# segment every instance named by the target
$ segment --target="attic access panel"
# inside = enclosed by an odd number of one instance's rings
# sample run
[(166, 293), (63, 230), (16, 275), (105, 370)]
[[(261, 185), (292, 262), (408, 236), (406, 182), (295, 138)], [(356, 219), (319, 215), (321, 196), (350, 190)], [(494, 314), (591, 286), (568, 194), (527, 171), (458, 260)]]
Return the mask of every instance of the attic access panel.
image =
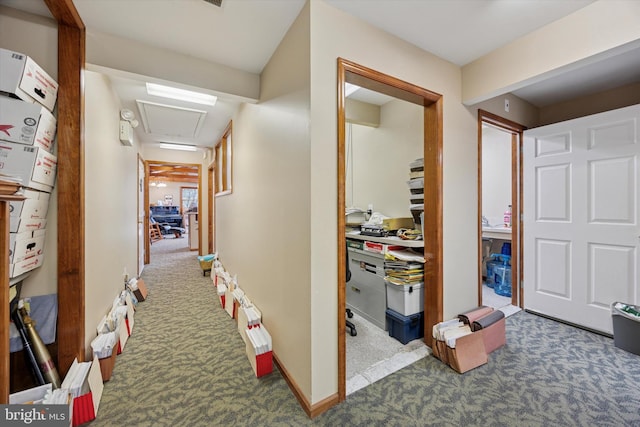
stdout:
[(144, 128), (146, 133), (171, 137), (182, 138), (196, 138), (198, 135), (204, 123), (207, 113), (206, 111), (161, 104), (140, 100), (136, 100)]

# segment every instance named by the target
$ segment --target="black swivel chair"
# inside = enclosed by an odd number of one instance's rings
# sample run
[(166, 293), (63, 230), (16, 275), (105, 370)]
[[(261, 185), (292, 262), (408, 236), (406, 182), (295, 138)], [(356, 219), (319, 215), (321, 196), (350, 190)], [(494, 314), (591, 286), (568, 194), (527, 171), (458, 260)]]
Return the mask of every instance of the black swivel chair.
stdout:
[[(351, 274), (349, 266), (349, 259), (348, 250), (347, 248), (345, 257), (346, 261), (346, 282), (350, 282)], [(348, 328), (351, 336), (356, 336), (357, 334), (356, 328), (352, 321), (346, 320), (346, 328)], [(353, 314), (351, 310), (347, 307), (346, 312), (348, 318), (352, 318)]]

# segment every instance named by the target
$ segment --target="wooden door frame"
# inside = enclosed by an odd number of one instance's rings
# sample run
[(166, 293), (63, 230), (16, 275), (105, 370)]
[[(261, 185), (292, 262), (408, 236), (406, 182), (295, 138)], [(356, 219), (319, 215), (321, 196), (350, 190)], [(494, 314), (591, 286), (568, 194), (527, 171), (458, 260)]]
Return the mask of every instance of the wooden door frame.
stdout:
[(215, 189), (214, 185), (215, 169), (215, 156), (208, 166), (208, 236), (208, 253), (210, 254), (214, 253), (215, 249)]
[(346, 230), (345, 217), (345, 85), (347, 81), (424, 107), (424, 181), (431, 184), (424, 188), (425, 200), (430, 199), (430, 212), (425, 212), (424, 224), (425, 236), (424, 256), (426, 260), (424, 282), (430, 285), (425, 287), (424, 300), (424, 318), (425, 342), (429, 347), (431, 343), (429, 332), (433, 325), (441, 321), (443, 317), (443, 230), (442, 226), (443, 198), (442, 176), (443, 132), (443, 97), (439, 94), (341, 58), (337, 59), (338, 76), (338, 147), (337, 230), (338, 278), (338, 397), (340, 402), (346, 399), (346, 321), (345, 317), (346, 303), (346, 248), (344, 243)]
[(517, 261), (512, 263), (512, 291), (511, 304), (523, 308), (522, 279), (522, 265), (523, 260), (522, 247), (522, 211), (523, 206), (522, 199), (523, 192), (522, 185), (522, 153), (523, 133), (527, 127), (479, 108), (477, 125), (478, 139), (478, 261), (478, 302), (482, 304), (483, 283), (482, 272), (483, 251), (482, 236), (482, 142), (483, 136), (482, 127), (484, 122), (511, 134), (511, 170), (512, 182), (511, 189), (512, 211), (512, 235), (511, 244), (512, 259)]
[[(149, 163), (158, 164), (184, 166), (196, 166), (198, 171), (198, 185), (197, 183), (198, 191), (198, 215), (201, 215), (201, 209), (203, 198), (201, 177), (202, 177), (202, 164), (191, 163), (173, 162), (150, 160), (145, 160), (145, 181), (144, 183), (146, 191), (145, 198), (145, 229), (148, 234), (149, 232), (149, 214), (150, 210), (149, 193)], [(145, 252), (145, 264), (149, 264), (151, 261), (150, 246), (149, 237), (145, 241), (146, 254)], [(203, 255), (202, 248), (202, 241), (203, 231), (202, 227), (199, 227), (198, 255)]]

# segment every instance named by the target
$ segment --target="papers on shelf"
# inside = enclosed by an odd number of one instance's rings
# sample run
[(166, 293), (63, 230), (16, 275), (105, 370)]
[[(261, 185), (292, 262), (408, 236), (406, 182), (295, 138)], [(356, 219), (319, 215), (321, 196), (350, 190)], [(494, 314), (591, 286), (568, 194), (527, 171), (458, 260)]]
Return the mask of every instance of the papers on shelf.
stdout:
[(417, 253), (408, 249), (403, 250), (388, 250), (385, 254), (385, 261), (397, 261), (397, 260), (413, 262), (418, 263), (425, 263), (425, 259), (424, 256)]

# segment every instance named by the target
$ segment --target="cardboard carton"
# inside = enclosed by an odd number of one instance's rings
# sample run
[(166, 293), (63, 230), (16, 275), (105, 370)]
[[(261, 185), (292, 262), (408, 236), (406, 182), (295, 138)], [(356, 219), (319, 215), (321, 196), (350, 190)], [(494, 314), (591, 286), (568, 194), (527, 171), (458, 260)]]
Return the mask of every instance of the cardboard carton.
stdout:
[(488, 359), (487, 354), (485, 350), (483, 338), (481, 333), (476, 332), (456, 339), (456, 348), (446, 347), (447, 357), (449, 366), (459, 373), (463, 373), (487, 363)]
[(0, 91), (10, 96), (16, 97), (28, 102), (37, 102), (46, 107), (49, 111), (53, 111), (56, 102), (58, 89), (58, 83), (48, 74), (30, 57), (21, 53), (12, 51), (5, 49), (0, 49), (0, 68), (2, 71), (0, 74)]
[(11, 217), (30, 219), (41, 218), (46, 218), (48, 210), (50, 195), (49, 193), (35, 190), (24, 190), (25, 199), (18, 201), (10, 201), (10, 205), (9, 209)]
[(5, 141), (28, 145), (33, 145), (41, 148), (49, 152), (52, 152), (56, 130), (56, 119), (48, 110), (39, 104), (34, 104), (3, 96), (0, 96), (0, 139)]
[(10, 233), (9, 252), (9, 260), (10, 264), (16, 263), (43, 254), (44, 250), (45, 230), (37, 230), (32, 232), (14, 233)]
[(42, 149), (37, 147), (0, 141), (0, 173), (16, 176), (22, 180), (20, 185), (30, 188), (47, 192), (51, 192), (55, 180), (57, 165), (57, 158), (52, 154)]

